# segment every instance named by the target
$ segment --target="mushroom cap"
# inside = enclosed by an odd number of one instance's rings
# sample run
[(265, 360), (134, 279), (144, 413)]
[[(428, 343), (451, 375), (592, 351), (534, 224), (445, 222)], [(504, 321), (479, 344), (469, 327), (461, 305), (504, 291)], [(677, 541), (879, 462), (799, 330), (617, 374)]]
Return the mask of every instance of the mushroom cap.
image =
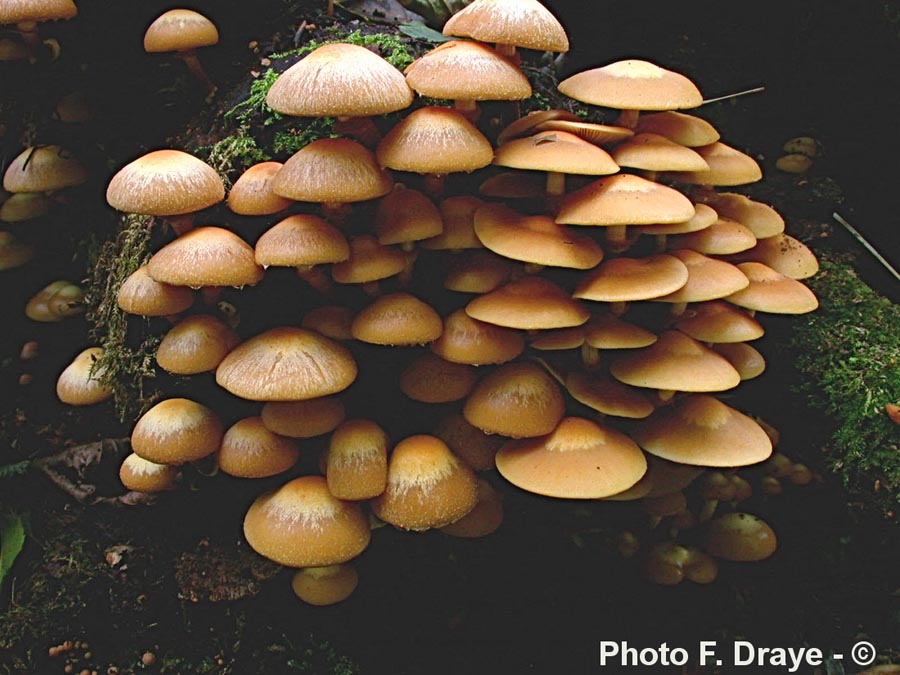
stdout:
[(341, 262), (349, 258), (350, 252), (348, 243), (342, 232), (322, 218), (309, 214), (295, 214), (287, 217), (271, 227), (258, 238), (254, 251), (255, 262), (263, 267), (276, 266), (289, 266), (296, 267)]
[(522, 170), (516, 170), (497, 173), (483, 181), (479, 186), (479, 194), (488, 197), (508, 199), (533, 199), (538, 195), (543, 196), (546, 192), (547, 178), (538, 173)]
[(631, 59), (616, 62), (575, 74), (560, 82), (558, 88), (561, 93), (581, 102), (624, 110), (669, 110), (698, 107), (703, 101), (700, 91), (687, 77), (643, 60)]
[(568, 392), (577, 401), (603, 414), (618, 417), (641, 419), (650, 415), (654, 409), (654, 405), (642, 391), (628, 386), (606, 375), (588, 372), (573, 372), (566, 375), (565, 385)]
[(327, 337), (340, 341), (352, 339), (351, 328), (353, 316), (352, 308), (336, 305), (326, 305), (311, 309), (304, 316), (301, 322), (302, 327), (318, 332)]
[(266, 428), (260, 417), (250, 417), (238, 421), (225, 432), (218, 454), (218, 465), (223, 472), (234, 477), (247, 478), (261, 478), (276, 475), (290, 469), (298, 460), (300, 455), (298, 442), (293, 439), (278, 435)]
[(688, 280), (688, 269), (677, 257), (662, 254), (638, 258), (619, 257), (606, 260), (584, 277), (573, 292), (575, 298), (606, 302), (624, 302), (657, 298), (682, 288)]
[(670, 405), (659, 408), (647, 418), (636, 423), (630, 435), (643, 449), (652, 454), (678, 463), (700, 466), (729, 467), (743, 466), (760, 462), (769, 457), (772, 451), (772, 444), (767, 434), (757, 422), (709, 395), (697, 394), (678, 398)]
[(223, 434), (222, 423), (216, 414), (206, 406), (184, 398), (165, 399), (154, 406), (139, 419), (131, 434), (131, 449), (143, 459), (160, 464), (179, 464), (200, 459), (214, 453), (219, 448)]
[(528, 276), (511, 282), (491, 292), (478, 297), (468, 303), (465, 310), (469, 316), (478, 320), (500, 326), (530, 330), (571, 327), (583, 324), (590, 318), (590, 314), (577, 300), (573, 300), (569, 294), (549, 280), (535, 276)]
[(190, 307), (194, 301), (194, 293), (187, 287), (169, 285), (151, 279), (146, 264), (140, 267), (127, 278), (120, 287), (117, 296), (117, 305), (126, 312), (143, 316), (168, 316), (181, 313)]
[(380, 519), (399, 528), (418, 531), (445, 526), (460, 519), (473, 509), (477, 501), (477, 484), (474, 474), (470, 468), (454, 456), (446, 444), (437, 437), (425, 435), (415, 435), (402, 440), (394, 448), (389, 459), (386, 490), (371, 502), (372, 511)]
[(413, 93), (401, 72), (379, 55), (362, 46), (346, 43), (332, 43), (318, 47), (281, 74), (269, 90), (266, 97), (266, 104), (280, 114), (308, 117), (359, 117), (385, 114), (408, 107), (413, 102)]
[(221, 178), (212, 167), (195, 157), (179, 150), (165, 149), (150, 152), (134, 160), (120, 169), (113, 177), (107, 187), (106, 200), (111, 207), (124, 212), (160, 216), (178, 215), (198, 211), (221, 202), (225, 197), (225, 189)]
[(370, 542), (370, 530), (367, 519), (359, 505), (337, 499), (329, 492), (325, 478), (318, 476), (303, 476), (290, 481), (274, 491), (265, 494), (256, 499), (248, 511), (244, 520), (244, 535), (251, 547), (260, 554), (280, 564), (292, 567), (318, 567), (345, 562), (360, 554)]
[(379, 280), (400, 273), (406, 265), (406, 259), (404, 253), (400, 249), (381, 245), (372, 235), (362, 235), (349, 240), (350, 254), (348, 259), (332, 266), (332, 278), (339, 283), (362, 283)]
[(241, 287), (258, 283), (263, 278), (263, 269), (255, 262), (253, 248), (237, 235), (221, 227), (206, 226), (191, 230), (169, 243), (152, 256), (146, 267), (149, 276), (156, 281), (173, 285), (197, 288), (205, 286), (226, 286)]
[(195, 11), (187, 9), (173, 9), (163, 13), (150, 24), (144, 36), (144, 50), (150, 53), (176, 51), (186, 51), (201, 47), (217, 44), (219, 40), (218, 32), (214, 23), (206, 17)]
[(351, 326), (351, 333), (355, 339), (372, 344), (399, 346), (421, 345), (439, 338), (443, 330), (442, 320), (436, 311), (429, 305), (409, 293), (401, 292), (381, 296), (357, 314)]
[(757, 241), (751, 230), (739, 222), (719, 217), (714, 223), (707, 227), (693, 232), (672, 234), (667, 241), (667, 246), (674, 249), (690, 249), (706, 255), (731, 255), (753, 248)]
[(719, 186), (733, 186), (746, 184), (762, 180), (762, 171), (757, 162), (750, 156), (719, 141), (718, 141), (709, 145), (695, 148), (696, 152), (702, 156), (709, 166), (707, 170), (670, 172), (666, 175), (672, 180), (688, 184)]
[(677, 223), (638, 226), (635, 230), (638, 234), (655, 235), (664, 235), (677, 234), (698, 231), (710, 226), (718, 219), (718, 215), (713, 208), (703, 203), (694, 203), (695, 211), (695, 215), (688, 220)]
[(680, 315), (674, 325), (680, 331), (699, 341), (709, 343), (736, 343), (754, 340), (763, 336), (765, 330), (757, 320), (726, 302), (715, 300), (711, 300), (694, 306)]
[(601, 313), (593, 316), (585, 326), (585, 342), (592, 347), (599, 349), (631, 349), (649, 346), (657, 340), (657, 335), (639, 326), (625, 321), (612, 313)]
[(517, 65), (485, 44), (471, 41), (451, 40), (436, 47), (411, 63), (404, 71), (408, 85), (421, 95), (439, 99), (486, 100), (518, 100), (530, 97), (532, 89), (528, 79)]
[(749, 281), (749, 285), (745, 288), (729, 295), (725, 299), (733, 304), (752, 310), (780, 314), (800, 314), (814, 311), (818, 306), (818, 300), (812, 291), (801, 282), (784, 275), (762, 263), (754, 262), (747, 262), (736, 265)]
[(331, 436), (325, 458), (325, 472), (330, 491), (339, 498), (350, 500), (362, 500), (376, 497), (384, 492), (387, 482), (389, 438), (383, 429), (373, 421), (365, 419), (350, 419), (339, 425)]
[(647, 463), (639, 447), (624, 434), (586, 419), (577, 417), (567, 417), (560, 422), (556, 429), (546, 436), (510, 441), (502, 446), (496, 455), (496, 465), (501, 475), (515, 485), (528, 491), (547, 496), (572, 499), (596, 499), (619, 493), (635, 484), (647, 470)]
[(440, 235), (443, 230), (443, 222), (438, 207), (422, 192), (396, 184), (394, 189), (380, 200), (375, 215), (375, 230), (380, 244), (385, 245), (398, 244), (416, 241)]
[(587, 122), (578, 119), (573, 120), (558, 118), (544, 121), (536, 125), (534, 129), (537, 132), (561, 131), (569, 133), (598, 146), (611, 146), (626, 140), (634, 135), (633, 130), (623, 127)]
[(517, 357), (524, 349), (524, 339), (517, 331), (480, 321), (469, 316), (464, 309), (458, 309), (443, 319), (443, 331), (440, 337), (431, 343), (431, 350), (445, 360), (461, 364), (478, 365), (505, 363)]
[(5, 171), (3, 181), (3, 189), (12, 193), (50, 192), (83, 184), (88, 180), (88, 173), (84, 165), (65, 149), (57, 145), (44, 146), (27, 148), (14, 158)]
[(103, 357), (104, 350), (98, 346), (82, 350), (60, 374), (57, 381), (56, 390), (59, 400), (69, 405), (92, 405), (109, 399), (113, 393), (112, 389), (106, 384), (101, 383), (101, 379), (104, 373), (104, 368), (95, 368), (95, 364)]
[(551, 217), (542, 215), (526, 216), (502, 204), (488, 204), (476, 210), (474, 223), (475, 233), (485, 247), (507, 258), (536, 264), (577, 269), (590, 269), (599, 264), (603, 256), (602, 248), (591, 238), (574, 232), (570, 229), (556, 223)]
[(510, 140), (497, 148), (494, 155), (493, 164), (512, 168), (569, 174), (590, 175), (605, 175), (617, 173), (620, 167), (606, 151), (574, 134), (563, 131), (552, 130), (539, 132), (533, 135)]
[(0, 25), (29, 22), (37, 22), (62, 19), (67, 20), (77, 15), (77, 7), (72, 0), (5, 0), (0, 7)]
[(157, 348), (156, 358), (158, 365), (168, 372), (180, 375), (190, 375), (215, 370), (224, 357), (236, 346), (240, 343), (240, 339), (233, 329), (215, 316), (206, 314), (197, 314), (186, 317), (172, 327), (165, 335)]
[(635, 135), (617, 146), (612, 152), (612, 157), (619, 166), (640, 169), (647, 171), (696, 171), (708, 169), (708, 164), (698, 153), (663, 136), (655, 133), (643, 132)]
[(463, 399), (470, 393), (478, 378), (475, 367), (470, 365), (446, 361), (439, 356), (430, 352), (425, 352), (417, 357), (404, 369), (399, 378), (400, 389), (405, 395), (414, 400), (426, 403), (444, 403)]
[(456, 172), (469, 172), (490, 164), (493, 158), (493, 148), (485, 136), (457, 110), (447, 108), (431, 106), (417, 109), (398, 122), (381, 140), (376, 151), (378, 162), (383, 166), (396, 170), (427, 174), (444, 174)]
[(271, 186), (275, 194), (297, 201), (314, 202), (346, 203), (370, 200), (388, 194), (393, 184), (391, 176), (380, 167), (371, 151), (356, 141), (346, 138), (322, 138), (310, 143), (290, 157), (275, 175)]
[(28, 58), (28, 49), (22, 42), (5, 37), (0, 39), (0, 62), (15, 61), (23, 60)]
[(480, 380), (466, 401), (462, 414), (469, 423), (487, 433), (495, 433), (514, 438), (541, 436), (550, 433), (564, 416), (565, 402), (557, 384), (542, 368), (533, 363), (513, 362), (501, 366)]
[(340, 344), (317, 333), (300, 328), (282, 327), (269, 330), (244, 342), (227, 355), (216, 370), (216, 380), (219, 385), (238, 397), (260, 401), (292, 401), (316, 398), (339, 392), (348, 387), (356, 378), (357, 367), (350, 352)]
[(727, 360), (738, 372), (742, 381), (755, 378), (765, 371), (765, 360), (761, 353), (751, 345), (741, 342), (723, 343), (713, 345), (713, 349)]
[(705, 548), (707, 552), (716, 557), (730, 561), (749, 562), (766, 559), (774, 553), (777, 547), (777, 537), (769, 525), (759, 517), (748, 513), (732, 512), (717, 517), (708, 524), (705, 535)]
[(543, 51), (568, 52), (569, 44), (565, 30), (553, 14), (537, 0), (475, 0), (448, 19), (443, 28), (443, 35), (469, 37), (478, 41), (504, 44)]
[(497, 530), (503, 521), (503, 512), (502, 497), (499, 492), (492, 487), (488, 481), (482, 478), (477, 478), (477, 501), (475, 507), (467, 514), (457, 521), (440, 528), (441, 532), (451, 536), (467, 538), (477, 538), (486, 536)]
[(514, 120), (501, 130), (496, 139), (497, 145), (502, 145), (512, 139), (532, 134), (540, 124), (553, 120), (564, 120), (577, 123), (580, 119), (576, 114), (564, 109), (550, 109), (548, 110), (536, 110)]
[(145, 493), (154, 493), (164, 491), (173, 488), (179, 473), (178, 468), (174, 466), (154, 463), (144, 459), (132, 452), (125, 459), (119, 468), (119, 477), (123, 485), (129, 490)]
[(626, 225), (644, 225), (683, 222), (695, 216), (695, 208), (689, 199), (676, 190), (631, 174), (618, 174), (597, 180), (569, 194), (564, 198), (556, 217), (556, 222), (564, 224), (605, 226)]
[(819, 265), (814, 253), (802, 242), (791, 236), (783, 233), (779, 233), (773, 236), (758, 240), (755, 246), (730, 258), (733, 262), (759, 262), (790, 278), (798, 280), (809, 278), (818, 272)]
[(658, 134), (686, 147), (695, 147), (709, 145), (719, 140), (720, 136), (718, 131), (707, 121), (695, 116), (674, 111), (661, 112), (641, 115), (635, 129), (636, 133), (651, 133)]
[(507, 259), (485, 249), (481, 249), (464, 256), (456, 256), (452, 261), (443, 281), (444, 288), (461, 293), (481, 294), (493, 291), (509, 280), (514, 270), (514, 264)]
[(12, 193), (0, 206), (0, 221), (11, 222), (21, 222), (45, 215), (50, 209), (52, 202), (44, 193)]
[(282, 162), (268, 161), (256, 164), (246, 169), (235, 182), (228, 195), (227, 203), (230, 210), (238, 215), (269, 215), (277, 213), (289, 207), (293, 202), (289, 199), (276, 195), (272, 189), (272, 182), (276, 173), (283, 167)]
[(344, 420), (346, 413), (344, 403), (334, 395), (299, 401), (272, 401), (264, 404), (261, 411), (261, 419), (266, 428), (279, 435), (294, 438), (310, 438), (331, 432)]
[(293, 577), (291, 583), (292, 589), (299, 599), (314, 606), (326, 606), (338, 603), (348, 598), (358, 586), (358, 574), (353, 564), (345, 564), (303, 568), (297, 571)]
[(700, 302), (725, 297), (748, 286), (749, 282), (738, 267), (722, 260), (712, 258), (687, 248), (667, 252), (682, 261), (688, 270), (688, 281), (679, 289), (666, 295), (655, 298), (656, 301), (676, 303), (689, 302)]
[(489, 471), (495, 467), (494, 459), (497, 451), (506, 439), (500, 436), (486, 433), (469, 423), (460, 412), (451, 412), (440, 420), (434, 429), (434, 435), (443, 440), (454, 454), (468, 465), (475, 471)]
[(458, 195), (443, 199), (439, 205), (439, 209), (443, 223), (443, 230), (440, 235), (430, 238), (422, 242), (422, 247), (431, 250), (443, 250), (447, 249), (456, 250), (478, 248), (484, 248), (474, 232), (474, 213), (487, 202), (470, 195)]
[(784, 232), (785, 226), (784, 220), (774, 208), (766, 204), (752, 200), (742, 194), (723, 192), (717, 194), (709, 200), (709, 204), (723, 217), (740, 222), (749, 228), (758, 239), (768, 238)]

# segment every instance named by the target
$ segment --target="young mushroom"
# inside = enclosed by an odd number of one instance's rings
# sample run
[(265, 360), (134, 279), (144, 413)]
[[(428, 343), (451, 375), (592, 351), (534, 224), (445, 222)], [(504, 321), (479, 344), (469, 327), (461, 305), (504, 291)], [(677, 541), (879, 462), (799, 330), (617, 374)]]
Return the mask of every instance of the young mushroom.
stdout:
[(214, 23), (198, 12), (187, 9), (172, 9), (163, 13), (152, 22), (145, 33), (143, 42), (145, 51), (149, 53), (174, 52), (185, 64), (191, 73), (205, 88), (208, 94), (213, 94), (216, 89), (200, 62), (196, 53), (196, 48), (218, 44), (219, 38), (218, 32)]

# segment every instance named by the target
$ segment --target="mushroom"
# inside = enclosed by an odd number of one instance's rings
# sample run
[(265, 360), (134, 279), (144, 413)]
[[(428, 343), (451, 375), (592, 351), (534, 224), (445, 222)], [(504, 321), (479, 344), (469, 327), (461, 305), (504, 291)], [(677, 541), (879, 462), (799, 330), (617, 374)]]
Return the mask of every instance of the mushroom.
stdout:
[(344, 403), (337, 396), (325, 396), (323, 397), (299, 401), (271, 401), (264, 404), (261, 411), (261, 419), (266, 428), (279, 435), (294, 438), (311, 438), (331, 432), (344, 420), (346, 413)]
[(228, 195), (227, 204), (230, 210), (236, 214), (249, 216), (277, 214), (292, 205), (293, 201), (275, 194), (272, 189), (272, 182), (275, 175), (282, 167), (282, 162), (268, 161), (255, 164), (246, 169), (235, 182)]
[(44, 322), (55, 322), (60, 321), (67, 317), (79, 314), (84, 311), (84, 292), (80, 287), (68, 281), (61, 280), (49, 284), (31, 298), (26, 305), (25, 312), (26, 316), (32, 320)]
[(577, 326), (584, 324), (590, 318), (590, 314), (577, 300), (573, 300), (569, 294), (551, 281), (538, 276), (527, 276), (520, 279), (512, 281), (489, 293), (479, 296), (467, 304), (465, 310), (469, 316), (480, 321), (504, 327), (531, 330)]
[(660, 254), (641, 258), (618, 257), (607, 260), (583, 277), (573, 293), (573, 297), (587, 300), (611, 303), (610, 311), (617, 316), (625, 312), (628, 302), (658, 298), (680, 289), (687, 283), (689, 277), (687, 268), (679, 259), (671, 255)]
[(119, 468), (119, 479), (128, 490), (144, 493), (155, 493), (165, 491), (174, 488), (180, 470), (175, 466), (154, 463), (142, 458), (135, 453), (131, 453), (125, 459)]
[(42, 43), (38, 31), (37, 23), (53, 20), (68, 20), (77, 15), (77, 8), (72, 0), (6, 0), (0, 7), (0, 25), (9, 24), (15, 24), (17, 30), (34, 58)]
[(131, 445), (135, 454), (149, 461), (161, 464), (178, 464), (198, 460), (214, 453), (219, 449), (223, 433), (222, 423), (217, 415), (206, 406), (185, 398), (174, 398), (161, 401), (141, 416), (131, 433)]
[(296, 440), (275, 434), (266, 427), (260, 417), (250, 417), (238, 421), (225, 432), (217, 454), (218, 466), (223, 472), (234, 477), (247, 478), (263, 478), (285, 472), (296, 464), (300, 456), (299, 445)]
[[(358, 586), (358, 574), (355, 567), (349, 563), (315, 567), (309, 567), (298, 570), (293, 576), (291, 585), (294, 592), (302, 601), (315, 606), (326, 606), (341, 602), (349, 597)], [(333, 4), (333, 0), (329, 0), (329, 8)]]
[(443, 330), (441, 318), (431, 306), (408, 293), (395, 293), (381, 296), (357, 314), (351, 326), (351, 333), (355, 339), (372, 344), (400, 346), (422, 345), (439, 338)]
[(97, 365), (103, 356), (104, 350), (99, 347), (91, 347), (80, 352), (70, 364), (62, 371), (57, 380), (56, 391), (59, 400), (69, 405), (91, 405), (102, 402), (110, 398), (113, 393), (112, 388), (102, 380), (106, 369)]
[(711, 521), (707, 526), (704, 548), (709, 554), (725, 560), (746, 562), (763, 560), (771, 556), (777, 548), (777, 539), (775, 533), (767, 523), (757, 516), (746, 513), (735, 512), (722, 515)]
[(654, 133), (665, 137), (681, 145), (692, 148), (712, 144), (720, 139), (719, 132), (707, 121), (698, 117), (675, 111), (665, 111), (661, 112), (641, 115), (635, 128), (635, 133)]
[(10, 193), (50, 193), (85, 183), (89, 178), (87, 170), (81, 162), (67, 150), (57, 145), (28, 147), (12, 160), (4, 173), (3, 188)]
[(467, 514), (455, 522), (439, 528), (442, 533), (455, 537), (470, 538), (478, 538), (486, 536), (497, 530), (503, 521), (503, 506), (502, 497), (498, 491), (494, 489), (488, 481), (482, 478), (477, 478), (477, 501), (475, 507)]
[(216, 88), (203, 68), (196, 54), (196, 48), (218, 44), (219, 36), (215, 24), (202, 14), (188, 9), (172, 9), (163, 13), (150, 24), (144, 36), (144, 50), (149, 53), (174, 52), (185, 64), (191, 73), (206, 89), (209, 95), (213, 94)]
[(443, 333), (430, 344), (432, 352), (450, 362), (472, 365), (497, 364), (514, 360), (524, 349), (524, 340), (519, 332), (475, 319), (469, 316), (463, 308), (452, 313), (443, 319)]
[(341, 499), (358, 501), (374, 498), (383, 493), (387, 484), (389, 438), (383, 429), (373, 421), (364, 419), (351, 419), (343, 422), (333, 431), (325, 457), (325, 473), (329, 489), (333, 495)]
[(400, 374), (399, 383), (401, 391), (411, 399), (426, 403), (447, 403), (465, 398), (471, 391), (477, 380), (476, 369), (470, 365), (447, 361), (432, 352), (425, 352), (413, 360)]
[(206, 314), (195, 314), (185, 318), (173, 326), (165, 335), (157, 348), (156, 361), (167, 372), (180, 375), (191, 375), (215, 370), (227, 354), (240, 343), (240, 339), (233, 329), (216, 317)]
[(495, 456), (505, 439), (499, 436), (487, 433), (469, 423), (460, 412), (450, 412), (435, 425), (433, 434), (444, 441), (453, 453), (473, 469), (478, 472), (491, 471), (495, 466)]
[(195, 295), (189, 288), (182, 286), (176, 286), (156, 281), (149, 276), (146, 263), (127, 277), (120, 287), (116, 297), (119, 308), (129, 313), (144, 316), (170, 316), (178, 314), (186, 310), (193, 304)]

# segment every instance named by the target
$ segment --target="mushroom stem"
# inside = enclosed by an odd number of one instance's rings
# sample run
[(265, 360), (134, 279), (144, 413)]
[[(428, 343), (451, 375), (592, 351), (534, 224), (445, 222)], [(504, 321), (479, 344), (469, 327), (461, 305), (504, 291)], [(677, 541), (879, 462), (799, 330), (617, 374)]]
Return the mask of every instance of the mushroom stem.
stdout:
[(361, 288), (364, 293), (369, 296), (374, 297), (378, 296), (380, 293), (380, 286), (378, 280), (368, 281), (361, 284)]
[(619, 252), (626, 250), (629, 246), (629, 242), (627, 236), (627, 225), (614, 225), (606, 228), (606, 241), (612, 251)]
[(411, 283), (413, 275), (415, 261), (417, 260), (418, 254), (413, 245), (413, 242), (404, 242), (402, 246), (404, 253), (404, 267), (401, 271), (398, 276), (399, 281), (402, 286), (407, 286)]
[(719, 502), (717, 499), (706, 499), (698, 515), (698, 523), (704, 523), (711, 519), (715, 513)]
[(201, 289), (201, 296), (204, 303), (209, 306), (215, 306), (221, 295), (222, 287), (214, 286), (203, 286)]
[(656, 252), (661, 253), (665, 252), (667, 245), (667, 235), (663, 234), (658, 234), (660, 235), (655, 235), (655, 242)]
[(628, 305), (627, 301), (617, 301), (610, 303), (609, 308), (610, 312), (615, 316), (620, 316), (624, 314), (627, 309)]
[(548, 197), (560, 196), (565, 193), (566, 174), (559, 172), (548, 172), (546, 180), (546, 193)]
[(637, 125), (640, 113), (640, 110), (622, 110), (617, 121), (618, 126), (624, 127), (630, 129), (635, 129)]
[(658, 390), (657, 395), (660, 402), (664, 404), (671, 402), (674, 396), (675, 392), (674, 390)]
[(438, 199), (443, 195), (445, 180), (445, 175), (441, 174), (425, 174), (423, 181), (424, 192), (434, 198)]
[(29, 52), (29, 62), (34, 63), (37, 59), (42, 43), (37, 27), (37, 22), (31, 21), (16, 23), (16, 28)]
[(334, 202), (322, 202), (321, 207), (322, 217), (338, 227), (345, 225), (353, 208), (348, 203)]
[(454, 108), (461, 113), (468, 120), (474, 124), (480, 116), (480, 110), (475, 100), (467, 99), (454, 99)]
[(211, 81), (197, 56), (195, 50), (178, 51), (178, 55), (183, 61), (191, 73), (198, 81), (204, 85), (208, 95), (212, 95), (217, 89), (216, 85)]
[(681, 316), (686, 310), (688, 302), (678, 302), (672, 304), (670, 310), (671, 316), (676, 317)]
[(585, 342), (581, 347), (581, 355), (583, 364), (589, 368), (594, 368), (598, 366), (600, 361), (600, 354), (598, 349)]
[(381, 139), (381, 134), (370, 117), (355, 117), (339, 116), (336, 120), (333, 126), (334, 133), (354, 139), (370, 149), (375, 148)]
[(317, 291), (325, 296), (330, 297), (333, 286), (331, 279), (324, 272), (321, 266), (311, 265), (296, 266), (297, 275)]
[(193, 229), (193, 213), (188, 213), (183, 214), (168, 216), (164, 219), (172, 229), (176, 236), (180, 237), (181, 236)]

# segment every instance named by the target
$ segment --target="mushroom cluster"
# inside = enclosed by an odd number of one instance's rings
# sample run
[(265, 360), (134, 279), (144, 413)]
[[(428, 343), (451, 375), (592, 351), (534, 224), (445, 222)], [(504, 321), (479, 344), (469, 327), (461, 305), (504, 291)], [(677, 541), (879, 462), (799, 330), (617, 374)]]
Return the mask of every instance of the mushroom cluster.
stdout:
[[(137, 421), (122, 478), (130, 489), (153, 491), (171, 488), (178, 465), (215, 455), (222, 472), (248, 479), (285, 474), (285, 483), (253, 501), (243, 531), (255, 551), (298, 570), (294, 590), (315, 605), (339, 600), (350, 594), (358, 579), (349, 562), (367, 548), (372, 523), (472, 537), (494, 532), (503, 518), (494, 467), (512, 486), (563, 500), (639, 499), (662, 516), (679, 511), (658, 497), (676, 493), (708, 468), (732, 468), (763, 462), (773, 452), (769, 434), (754, 418), (716, 397), (764, 371), (764, 358), (750, 343), (765, 333), (759, 315), (811, 312), (818, 302), (801, 280), (817, 271), (815, 257), (787, 233), (776, 210), (736, 192), (718, 191), (758, 181), (762, 172), (752, 157), (724, 143), (708, 121), (679, 111), (701, 105), (702, 94), (687, 77), (642, 60), (620, 61), (573, 75), (559, 84), (559, 92), (582, 104), (621, 111), (615, 124), (593, 123), (562, 109), (515, 117), (516, 103), (532, 92), (517, 50), (565, 51), (569, 45), (561, 25), (537, 0), (476, 0), (445, 24), (445, 35), (471, 39), (446, 42), (400, 72), (368, 50), (344, 43), (321, 46), (281, 74), (269, 92), (268, 105), (285, 116), (338, 118), (341, 137), (313, 141), (290, 157), (250, 167), (235, 183), (226, 202), (238, 221), (260, 224), (266, 231), (209, 225), (192, 229), (190, 214), (224, 200), (223, 181), (205, 164), (172, 148), (151, 153), (124, 167), (109, 183), (108, 202), (117, 209), (175, 219), (177, 236), (121, 286), (118, 303), (125, 312), (172, 319), (157, 356), (159, 367), (177, 375), (215, 374), (216, 385), (254, 410), (245, 418), (224, 421), (213, 408), (186, 398), (166, 398)], [(294, 320), (245, 336), (217, 312), (215, 300), (223, 287), (265, 287), (274, 268), (296, 269), (295, 292), (305, 310)], [(711, 580), (711, 555), (728, 559), (726, 540), (752, 518), (723, 516), (711, 525), (707, 553), (669, 545), (655, 564), (672, 577)], [(319, 475), (294, 469), (305, 446), (323, 448)], [(398, 439), (382, 412), (397, 408), (412, 433)], [(413, 105), (415, 94), (452, 101), (452, 107)]]

